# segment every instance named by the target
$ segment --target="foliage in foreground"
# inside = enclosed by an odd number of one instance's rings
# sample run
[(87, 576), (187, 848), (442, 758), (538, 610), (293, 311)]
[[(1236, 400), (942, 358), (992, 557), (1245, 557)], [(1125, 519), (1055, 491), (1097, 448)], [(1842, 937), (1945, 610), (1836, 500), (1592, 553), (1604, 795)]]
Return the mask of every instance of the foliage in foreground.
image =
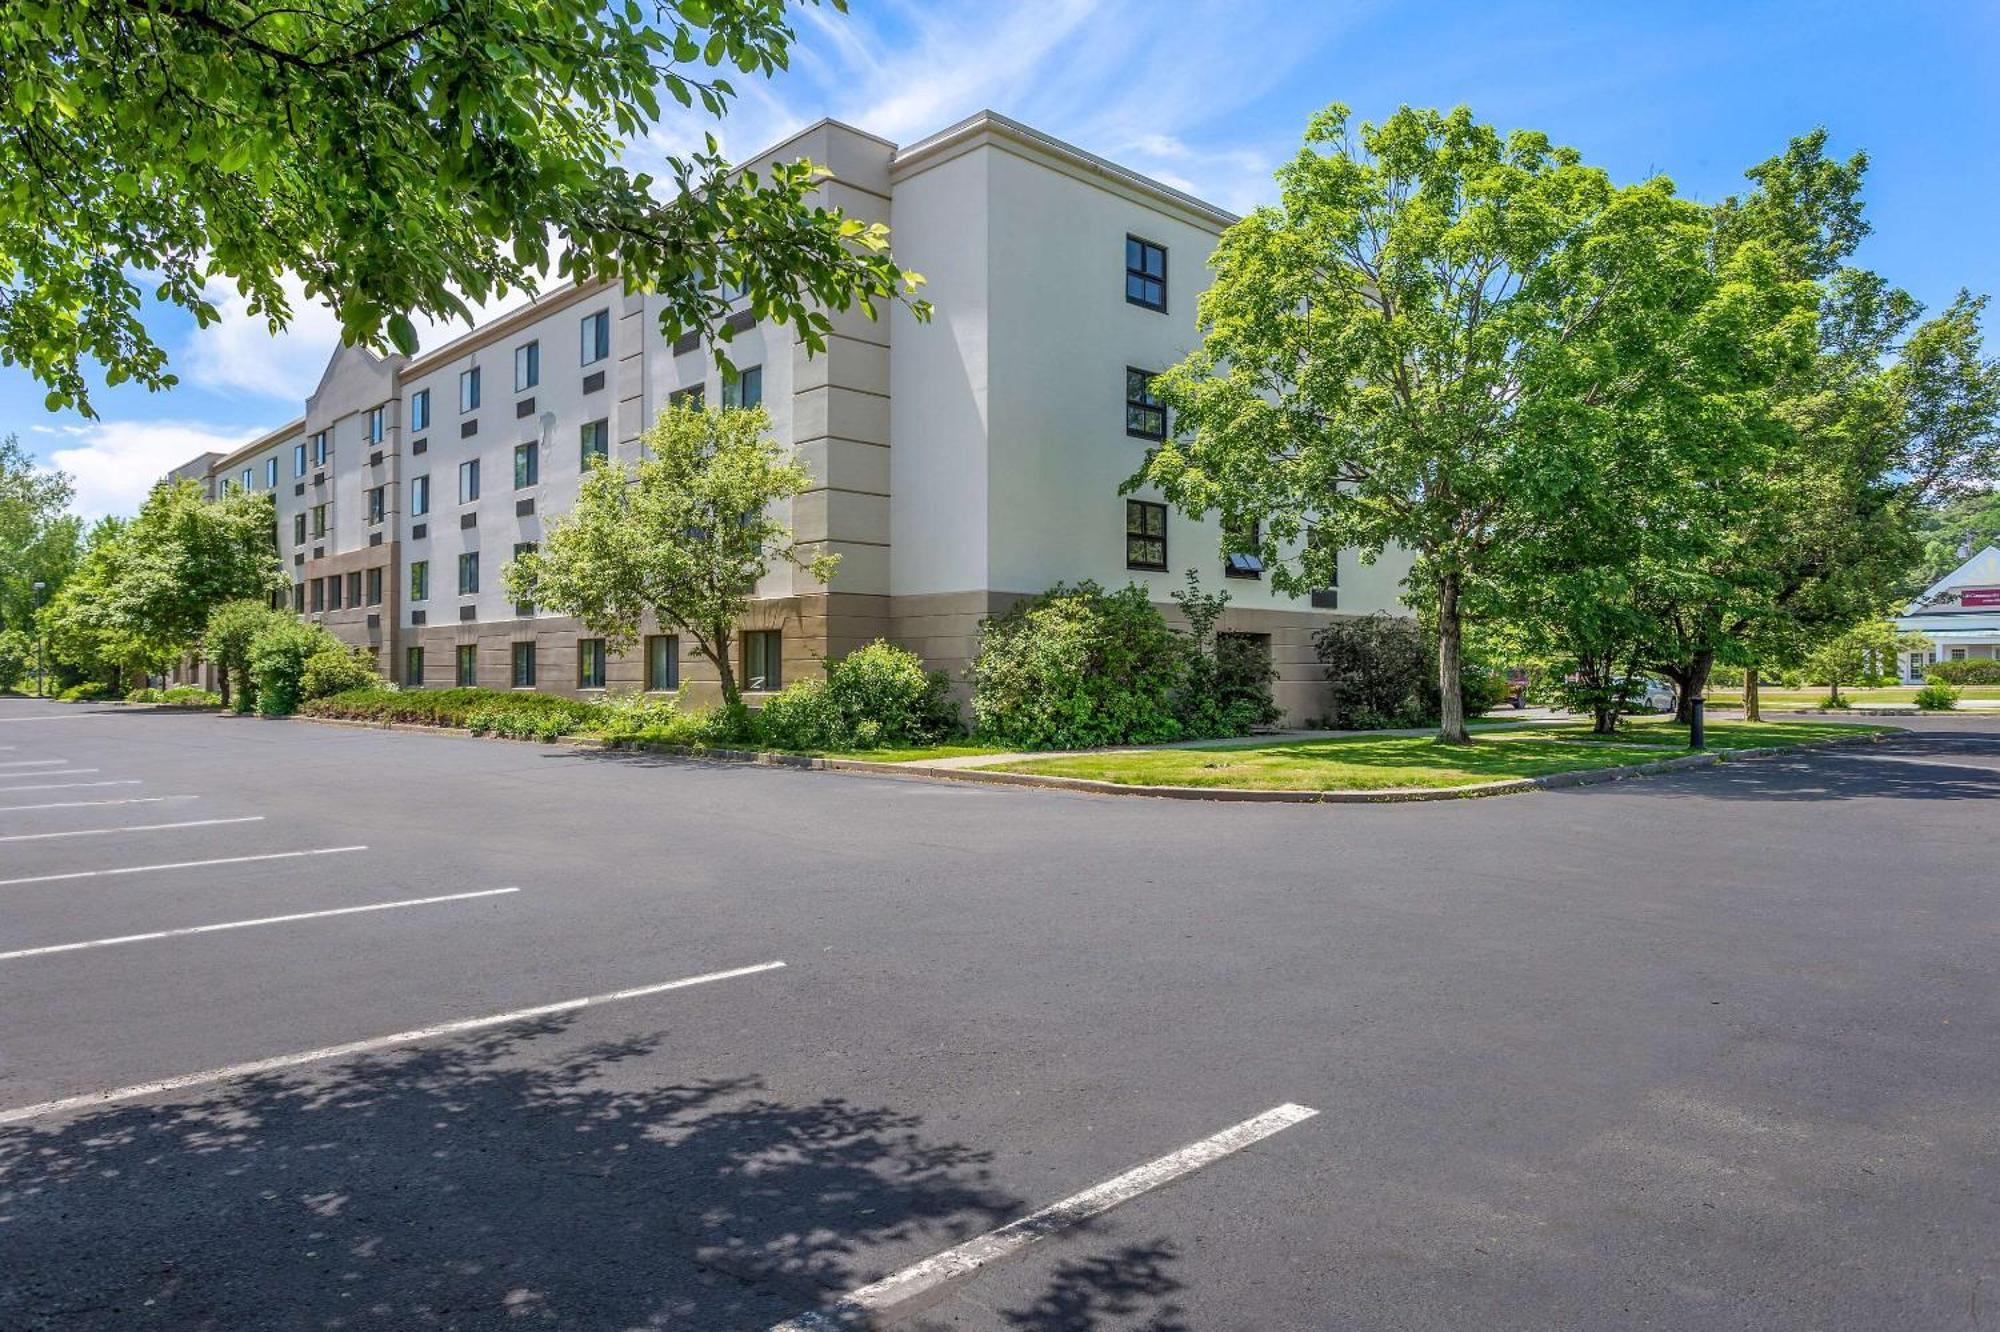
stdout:
[(956, 734), (960, 730), (957, 708), (949, 696), (949, 681), (941, 671), (926, 671), (920, 658), (908, 650), (878, 640), (827, 664), (825, 679), (798, 680), (767, 701), (756, 717), (765, 744), (789, 750), (867, 750), (890, 746), (931, 746)]
[[(1379, 613), (1335, 620), (1314, 634), (1314, 650), (1327, 675), (1330, 700), (1328, 722), (1333, 727), (1351, 729), (1415, 728), (1438, 725), (1441, 710), (1435, 648), (1416, 621), (1411, 618)], [(1477, 717), (1497, 706), (1505, 698), (1506, 682), (1491, 672), (1470, 668), (1461, 675), (1462, 706), (1466, 717)]]
[(1938, 662), (1926, 668), (1927, 676), (1957, 685), (2000, 685), (2000, 660), (1986, 659), (1964, 659)]
[[(297, 711), (302, 702), (347, 689), (364, 688), (381, 680), (360, 649), (352, 648), (321, 626), (280, 617), (258, 632), (248, 646), (248, 667), (257, 712), (266, 716), (285, 716)], [(239, 709), (248, 708), (248, 694), (238, 703)]]
[(1956, 709), (1963, 693), (1960, 688), (1940, 678), (1932, 677), (1916, 693), (1914, 701), (1918, 709), (1924, 711), (1947, 711)]

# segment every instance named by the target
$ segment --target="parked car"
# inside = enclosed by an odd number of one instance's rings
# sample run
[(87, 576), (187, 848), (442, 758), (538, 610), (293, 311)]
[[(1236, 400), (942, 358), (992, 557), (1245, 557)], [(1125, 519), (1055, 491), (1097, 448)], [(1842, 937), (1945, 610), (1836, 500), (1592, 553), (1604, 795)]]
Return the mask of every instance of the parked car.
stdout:
[(1670, 683), (1656, 677), (1648, 677), (1633, 701), (1636, 710), (1658, 713), (1670, 713), (1676, 710), (1677, 698), (1676, 691)]

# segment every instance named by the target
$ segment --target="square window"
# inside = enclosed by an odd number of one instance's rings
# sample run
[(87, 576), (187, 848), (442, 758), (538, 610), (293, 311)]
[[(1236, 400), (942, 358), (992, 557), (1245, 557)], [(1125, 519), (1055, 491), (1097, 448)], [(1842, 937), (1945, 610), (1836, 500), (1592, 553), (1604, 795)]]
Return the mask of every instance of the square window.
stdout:
[(421, 686), (423, 682), (424, 668), (424, 649), (418, 645), (406, 648), (405, 667), (405, 677), (403, 683), (414, 686)]
[(479, 552), (463, 552), (458, 557), (458, 591), (461, 596), (477, 594), (479, 588)]
[(610, 343), (609, 312), (605, 310), (584, 316), (581, 322), (581, 364), (587, 366), (606, 359), (609, 355)]
[(652, 635), (645, 639), (646, 689), (653, 691), (668, 691), (678, 689), (678, 638), (674, 635)]
[(1125, 371), (1126, 393), (1125, 425), (1128, 436), (1163, 442), (1167, 433), (1167, 409), (1153, 394), (1151, 387), (1153, 374), (1129, 367)]
[(742, 638), (742, 657), (743, 689), (751, 691), (775, 691), (782, 688), (781, 671), (781, 636), (778, 630), (743, 631)]
[(726, 408), (737, 408), (748, 409), (760, 406), (762, 399), (762, 371), (760, 366), (746, 368), (724, 383), (722, 389), (722, 405)]
[(531, 487), (538, 483), (538, 467), (539, 449), (537, 443), (529, 442), (516, 445), (514, 452), (514, 484), (516, 489)]
[(479, 498), (479, 459), (472, 459), (461, 463), (458, 470), (458, 499), (461, 504), (471, 503)]
[(1127, 519), (1126, 544), (1128, 569), (1162, 571), (1167, 569), (1167, 539), (1166, 532), (1167, 512), (1165, 504), (1129, 499), (1126, 503)]
[(455, 650), (456, 684), (461, 687), (477, 686), (477, 645), (467, 644), (457, 646)]
[(429, 561), (415, 561), (410, 564), (410, 601), (417, 602), (428, 600), (429, 591)]
[(428, 513), (430, 506), (430, 479), (428, 474), (412, 477), (410, 490), (411, 512), (413, 516), (420, 516)]
[(600, 689), (604, 687), (605, 675), (605, 641), (600, 638), (578, 640), (578, 688), (583, 689)]
[(596, 462), (608, 459), (608, 420), (598, 420), (583, 424), (580, 433), (580, 465), (586, 472)]
[(1167, 311), (1167, 253), (1164, 247), (1129, 234), (1126, 238), (1126, 298), (1129, 303), (1160, 312)]
[(536, 645), (533, 640), (513, 642), (512, 647), (512, 685), (517, 688), (533, 688), (536, 683)]
[(459, 378), (461, 415), (477, 409), (480, 405), (481, 389), (481, 375), (479, 367), (475, 366), (461, 373)]
[(410, 428), (412, 432), (424, 431), (431, 425), (431, 394), (428, 388), (416, 392), (412, 395), (410, 413)]
[(522, 392), (537, 386), (539, 379), (539, 341), (531, 341), (516, 347), (514, 354), (514, 387), (516, 392)]

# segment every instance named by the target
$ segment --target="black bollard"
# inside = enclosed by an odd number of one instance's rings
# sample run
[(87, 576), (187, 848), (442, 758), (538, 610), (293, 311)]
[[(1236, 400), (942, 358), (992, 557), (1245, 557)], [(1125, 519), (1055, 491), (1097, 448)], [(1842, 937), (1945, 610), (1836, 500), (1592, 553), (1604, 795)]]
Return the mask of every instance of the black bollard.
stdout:
[(1704, 718), (1705, 698), (1701, 696), (1694, 696), (1689, 700), (1690, 708), (1690, 749), (1701, 750), (1705, 748), (1705, 733)]

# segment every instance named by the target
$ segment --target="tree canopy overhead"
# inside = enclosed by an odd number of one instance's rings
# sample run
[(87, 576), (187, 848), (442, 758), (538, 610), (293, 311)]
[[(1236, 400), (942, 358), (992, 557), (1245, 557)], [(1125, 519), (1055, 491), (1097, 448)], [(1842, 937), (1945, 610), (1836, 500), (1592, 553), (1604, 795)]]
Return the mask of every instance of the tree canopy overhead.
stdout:
[(701, 147), (667, 154), (659, 180), (621, 165), (621, 148), (659, 123), (672, 102), (720, 119), (736, 92), (732, 76), (766, 77), (786, 66), (792, 38), (788, 0), (303, 0), (271, 7), (251, 0), (11, 0), (0, 20), (0, 361), (24, 365), (48, 387), (48, 405), (90, 411), (84, 361), (101, 363), (109, 383), (173, 384), (164, 353), (141, 321), (146, 297), (187, 309), (203, 325), (217, 317), (208, 291), (231, 283), (277, 331), (291, 319), (285, 274), (337, 312), (347, 341), (414, 351), (412, 315), (468, 318), (467, 303), (533, 287), (546, 271), (566, 280), (612, 280), (661, 294), (667, 334), (716, 329), (727, 310), (720, 288), (743, 288), (756, 315), (789, 323), (817, 350), (832, 310), (906, 299), (920, 280), (889, 260), (886, 230), (812, 203), (818, 170), (802, 162), (732, 175), (712, 135)]

